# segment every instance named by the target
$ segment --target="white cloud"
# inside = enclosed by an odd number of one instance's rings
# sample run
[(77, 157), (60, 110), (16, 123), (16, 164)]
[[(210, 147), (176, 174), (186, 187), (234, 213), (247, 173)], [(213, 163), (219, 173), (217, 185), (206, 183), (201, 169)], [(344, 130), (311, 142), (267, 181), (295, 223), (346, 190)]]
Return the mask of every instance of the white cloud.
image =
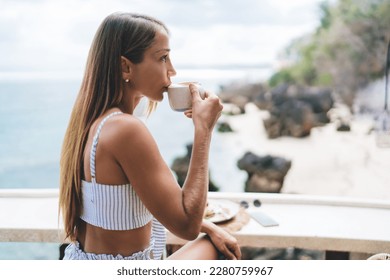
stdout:
[(272, 63), (276, 58), (276, 54), (293, 38), (314, 29), (318, 19), (316, 8), (320, 0), (270, 1), (265, 0), (219, 1), (202, 0), (190, 1), (168, 0), (163, 1), (155, 0), (142, 1), (138, 0), (98, 0), (18, 1), (2, 0), (0, 12), (0, 35), (2, 39), (0, 43), (0, 71), (46, 71), (63, 72), (83, 69), (90, 43), (98, 26), (105, 16), (116, 11), (129, 11), (149, 14), (163, 20), (172, 31), (171, 47), (175, 64), (209, 64), (266, 63)]
[(180, 29), (174, 30), (171, 41), (173, 45), (172, 57), (179, 63), (200, 65), (217, 64), (221, 65), (226, 64), (272, 64), (275, 60), (280, 47), (286, 46), (291, 38), (302, 35), (302, 31), (309, 31), (303, 26), (269, 26), (263, 25), (253, 26), (231, 25), (219, 25), (206, 28), (201, 30), (197, 29), (186, 30)]

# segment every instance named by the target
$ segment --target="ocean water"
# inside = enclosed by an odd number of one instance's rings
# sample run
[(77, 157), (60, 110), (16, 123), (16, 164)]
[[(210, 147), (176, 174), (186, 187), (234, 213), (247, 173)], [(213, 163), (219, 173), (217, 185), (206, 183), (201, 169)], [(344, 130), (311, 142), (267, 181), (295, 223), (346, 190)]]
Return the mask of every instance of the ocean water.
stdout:
[[(60, 151), (63, 138), (74, 101), (80, 85), (80, 79), (74, 78), (56, 80), (39, 76), (39, 78), (22, 80), (10, 79), (0, 79), (0, 188), (58, 188)], [(166, 162), (170, 165), (175, 157), (186, 155), (186, 145), (192, 142), (193, 134), (193, 128), (192, 121), (180, 113), (172, 111), (169, 107), (167, 97), (159, 105), (157, 109), (145, 122), (153, 135)], [(236, 162), (239, 156), (235, 151), (235, 141), (227, 134), (221, 134), (216, 132), (213, 137), (210, 154), (210, 164), (211, 178), (221, 191), (228, 191), (239, 192), (243, 191), (246, 174), (236, 168)], [(257, 81), (263, 80), (270, 74), (270, 68), (258, 69), (219, 70), (207, 69), (186, 69), (179, 71), (179, 75), (173, 81), (195, 80), (200, 81), (204, 87), (217, 93), (220, 85), (227, 84), (236, 80)], [(58, 255), (58, 244), (6, 243), (0, 243), (0, 259), (56, 259)], [(138, 111), (143, 111), (141, 105)]]
[[(73, 104), (80, 84), (80, 80), (74, 79), (57, 80), (40, 78), (24, 81), (0, 81), (0, 188), (58, 188), (59, 176), (59, 162), (61, 145)], [(184, 155), (186, 151), (185, 145), (192, 142), (193, 132), (192, 120), (187, 119), (182, 113), (171, 111), (166, 97), (154, 113), (148, 118), (144, 118), (140, 115), (154, 136), (162, 154), (167, 163), (171, 164), (175, 157)], [(204, 87), (218, 93), (219, 85), (242, 79), (255, 79), (264, 77), (264, 69), (257, 70), (247, 69), (241, 71), (221, 70), (183, 70), (183, 74), (174, 79), (180, 81), (189, 80), (194, 77), (202, 83)], [(226, 158), (233, 148), (228, 136), (215, 133), (213, 139), (210, 155), (210, 170), (218, 178), (221, 190), (232, 191), (241, 191), (232, 186), (223, 171)], [(141, 105), (138, 111), (142, 112), (142, 103)]]

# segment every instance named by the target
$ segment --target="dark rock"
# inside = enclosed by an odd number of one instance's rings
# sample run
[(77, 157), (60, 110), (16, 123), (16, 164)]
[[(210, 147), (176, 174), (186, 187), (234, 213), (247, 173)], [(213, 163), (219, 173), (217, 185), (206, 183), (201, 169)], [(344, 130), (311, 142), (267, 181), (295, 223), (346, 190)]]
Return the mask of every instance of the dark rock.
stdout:
[(231, 103), (230, 101), (233, 97), (237, 96), (241, 96), (246, 98), (248, 100), (252, 101), (254, 97), (262, 93), (266, 93), (267, 90), (264, 84), (260, 83), (233, 83), (226, 86), (221, 86), (220, 89), (219, 96), (222, 101), (227, 103)]
[(245, 185), (245, 192), (266, 192), (279, 193), (282, 187), (284, 179), (286, 175), (291, 167), (291, 161), (284, 159), (285, 158), (271, 156), (269, 155), (261, 157), (254, 154), (248, 151), (237, 163), (239, 169), (244, 170), (248, 173), (248, 178)]
[(256, 174), (252, 174), (246, 183), (245, 192), (258, 192), (275, 193), (279, 193), (282, 187), (282, 182), (278, 180), (272, 179), (269, 178), (264, 175), (262, 176)]
[(260, 83), (250, 84), (234, 83), (236, 84), (231, 84), (227, 86), (221, 86), (220, 91), (218, 95), (223, 103), (230, 103), (235, 105), (240, 109), (241, 113), (245, 113), (245, 105), (249, 102), (255, 102), (255, 99), (260, 104), (261, 100), (260, 96), (264, 95), (267, 91), (266, 87)]
[(263, 120), (263, 123), (268, 136), (268, 138), (273, 139), (277, 138), (281, 136), (282, 124), (282, 123), (277, 116), (271, 114), (269, 118)]
[(304, 137), (310, 135), (311, 129), (314, 127), (326, 124), (330, 121), (327, 115), (328, 111), (333, 107), (333, 98), (329, 89), (317, 88), (307, 88), (295, 85), (283, 84), (271, 90), (272, 100), (272, 107), (270, 110), (270, 118), (263, 120), (268, 137), (272, 139), (281, 136)]
[(330, 119), (327, 113), (325, 112), (321, 112), (323, 113), (318, 113), (314, 114), (315, 122), (316, 126), (321, 126), (326, 124), (330, 122)]
[(342, 122), (339, 125), (338, 123), (337, 130), (337, 131), (344, 132), (349, 132), (351, 129), (350, 125), (346, 123)]
[(236, 95), (236, 96), (231, 97), (230, 102), (231, 103), (235, 105), (240, 110), (240, 114), (244, 114), (245, 112), (245, 107), (248, 102), (249, 102), (249, 98), (240, 95)]
[(301, 137), (308, 136), (311, 130), (314, 126), (314, 115), (312, 110), (310, 106), (303, 102), (298, 100), (290, 99), (283, 103), (279, 108), (280, 112), (279, 113), (280, 119), (282, 123), (281, 132), (281, 136), (287, 135), (285, 136)]
[(253, 103), (261, 110), (271, 110), (272, 106), (273, 106), (272, 102), (272, 98), (271, 93), (267, 92), (269, 93), (260, 94), (254, 97), (253, 99)]
[(218, 123), (218, 126), (217, 131), (220, 132), (224, 133), (227, 132), (233, 132), (233, 130), (230, 125), (229, 123), (225, 122), (222, 122)]
[[(183, 186), (184, 183), (187, 175), (190, 162), (190, 160), (192, 152), (192, 144), (187, 144), (189, 145), (186, 145), (187, 150), (187, 154), (184, 156), (175, 158), (171, 166), (171, 168), (175, 173), (177, 177), (177, 180), (180, 186)], [(210, 172), (209, 173), (209, 191), (219, 191), (219, 187), (218, 187), (213, 183), (211, 179)]]
[(304, 137), (309, 135), (313, 127), (325, 125), (331, 121), (327, 114), (333, 106), (334, 102), (331, 90), (327, 88), (311, 87), (289, 84), (282, 84), (272, 89), (268, 90), (264, 84), (233, 84), (221, 87), (219, 95), (223, 102), (234, 104), (237, 109), (238, 113), (245, 113), (245, 105), (249, 102), (253, 102), (259, 109), (270, 111), (270, 118), (263, 120), (266, 131), (270, 139), (276, 138), (281, 136)]
[(300, 100), (310, 105), (314, 113), (319, 113), (328, 112), (333, 106), (334, 102), (332, 97), (331, 92), (329, 89), (319, 88), (307, 88), (302, 95), (298, 96), (298, 100)]
[(281, 84), (272, 89), (271, 88), (271, 92), (272, 96), (282, 96), (286, 95), (287, 91), (289, 87), (289, 84), (285, 83), (286, 84)]

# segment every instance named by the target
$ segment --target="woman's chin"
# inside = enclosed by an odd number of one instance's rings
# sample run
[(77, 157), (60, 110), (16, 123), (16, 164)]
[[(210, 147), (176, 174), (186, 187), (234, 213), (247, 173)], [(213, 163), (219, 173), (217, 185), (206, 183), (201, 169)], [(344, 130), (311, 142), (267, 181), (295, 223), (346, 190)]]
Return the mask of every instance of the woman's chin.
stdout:
[(156, 98), (154, 99), (150, 99), (153, 101), (157, 102), (161, 102), (162, 101), (164, 97), (163, 93), (159, 94), (161, 95), (156, 96)]

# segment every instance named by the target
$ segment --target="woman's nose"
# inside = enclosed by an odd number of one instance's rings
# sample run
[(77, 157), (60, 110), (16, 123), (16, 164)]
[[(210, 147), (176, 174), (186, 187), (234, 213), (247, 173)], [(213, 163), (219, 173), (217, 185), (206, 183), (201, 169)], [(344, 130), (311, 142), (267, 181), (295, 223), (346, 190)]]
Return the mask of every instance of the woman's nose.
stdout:
[(170, 66), (168, 70), (168, 76), (171, 77), (175, 76), (176, 75), (176, 71), (173, 66), (171, 62), (170, 65)]

